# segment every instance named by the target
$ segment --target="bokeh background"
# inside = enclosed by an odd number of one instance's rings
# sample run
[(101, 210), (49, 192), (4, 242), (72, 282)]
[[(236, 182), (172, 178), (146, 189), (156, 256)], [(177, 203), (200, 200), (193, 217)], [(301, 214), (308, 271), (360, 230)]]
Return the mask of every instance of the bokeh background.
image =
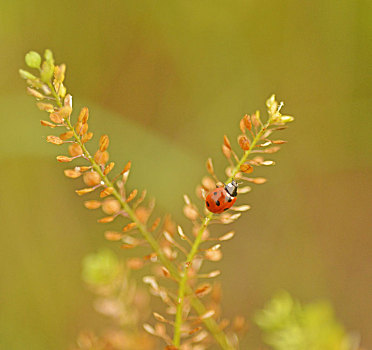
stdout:
[[(2, 130), (0, 140), (0, 211), (1, 225), (0, 248), (0, 349), (68, 349), (81, 328), (99, 328), (103, 319), (92, 310), (92, 296), (81, 281), (81, 260), (84, 255), (107, 245), (121, 256), (126, 255), (113, 243), (104, 242), (103, 228), (96, 223), (97, 213), (87, 212), (72, 189), (77, 187), (62, 175), (63, 166), (55, 161), (58, 150), (45, 142), (46, 129), (40, 127), (41, 112), (36, 109), (32, 98), (25, 96), (24, 84), (16, 71), (24, 65), (24, 54), (30, 50), (52, 49), (58, 61), (68, 65), (66, 84), (77, 105), (89, 104), (91, 112), (91, 126), (97, 134), (107, 132), (111, 137), (111, 158), (120, 164), (132, 159), (134, 168), (130, 185), (147, 189), (157, 200), (159, 210), (171, 213), (180, 224), (186, 223), (182, 215), (182, 194), (194, 195), (194, 188), (204, 174), (205, 158), (212, 156), (219, 174), (223, 173), (224, 160), (219, 150), (224, 133), (235, 140), (240, 117), (257, 109), (264, 111), (264, 102), (272, 93), (285, 102), (284, 112), (297, 118), (281, 136), (290, 142), (274, 157), (278, 165), (259, 171), (270, 180), (241, 200), (252, 205), (252, 210), (235, 225), (238, 233), (234, 240), (223, 245), (224, 258), (221, 263), (225, 316), (242, 314), (250, 318), (278, 289), (285, 289), (304, 302), (322, 299), (331, 300), (337, 316), (349, 331), (359, 331), (365, 348), (372, 348), (372, 143), (371, 130), (372, 4), (369, 0), (307, 1), (164, 1), (156, 0), (128, 1), (4, 1), (0, 2), (0, 114)], [(242, 349), (259, 344), (258, 331), (253, 325)]]

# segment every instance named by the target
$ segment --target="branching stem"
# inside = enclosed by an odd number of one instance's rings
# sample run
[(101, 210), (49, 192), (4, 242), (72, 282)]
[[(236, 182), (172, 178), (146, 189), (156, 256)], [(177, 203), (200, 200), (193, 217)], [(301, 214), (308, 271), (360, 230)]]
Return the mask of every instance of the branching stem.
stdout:
[[(177, 306), (175, 321), (173, 342), (176, 347), (180, 346), (182, 319), (182, 313), (188, 277), (188, 270), (196, 253), (198, 252), (199, 246), (202, 241), (202, 237), (209, 223), (213, 216), (210, 212), (205, 218), (192, 246), (191, 250), (187, 257), (186, 264), (179, 283)], [(264, 126), (262, 126), (260, 131), (255, 136), (251, 144), (250, 149), (245, 152), (234, 168), (231, 177), (227, 181), (227, 183), (231, 182), (239, 171), (242, 164), (245, 162), (257, 143), (262, 137), (264, 133), (270, 125), (271, 121), (271, 117)], [(212, 332), (215, 338), (224, 350), (229, 350), (233, 349), (226, 338), (222, 339), (218, 338), (218, 335)], [(197, 309), (196, 301), (200, 301), (194, 297), (192, 301), (192, 306)], [(206, 323), (207, 319), (203, 322)]]

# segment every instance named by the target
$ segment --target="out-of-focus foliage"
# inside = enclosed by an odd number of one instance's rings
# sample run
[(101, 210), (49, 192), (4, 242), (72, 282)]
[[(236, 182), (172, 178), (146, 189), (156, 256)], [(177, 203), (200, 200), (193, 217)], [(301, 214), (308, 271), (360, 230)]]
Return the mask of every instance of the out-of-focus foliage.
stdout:
[(85, 256), (83, 260), (83, 264), (82, 277), (85, 282), (94, 285), (108, 284), (112, 282), (117, 276), (119, 272), (119, 262), (117, 257), (112, 251), (107, 249), (104, 249), (96, 253), (92, 253)]
[(327, 302), (316, 302), (302, 305), (298, 301), (294, 299), (286, 292), (281, 292), (275, 296), (269, 301), (264, 309), (256, 313), (255, 318), (256, 323), (262, 330), (264, 334), (264, 341), (276, 350), (350, 350), (355, 349), (353, 340), (345, 331), (342, 325), (335, 319), (331, 305)]

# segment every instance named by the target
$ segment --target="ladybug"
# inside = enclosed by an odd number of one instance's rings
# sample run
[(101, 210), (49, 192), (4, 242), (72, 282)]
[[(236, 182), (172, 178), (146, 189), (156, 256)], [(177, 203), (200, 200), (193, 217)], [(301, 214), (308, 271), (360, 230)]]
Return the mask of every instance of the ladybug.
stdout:
[(223, 187), (219, 187), (212, 191), (207, 195), (205, 203), (207, 208), (210, 212), (219, 214), (225, 211), (230, 208), (236, 202), (238, 184), (233, 180)]

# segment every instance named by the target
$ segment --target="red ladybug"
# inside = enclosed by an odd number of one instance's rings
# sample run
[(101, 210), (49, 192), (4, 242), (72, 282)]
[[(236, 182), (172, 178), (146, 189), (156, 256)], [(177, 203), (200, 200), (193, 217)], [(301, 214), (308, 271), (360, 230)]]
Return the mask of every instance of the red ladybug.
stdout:
[(210, 212), (219, 214), (225, 211), (231, 207), (236, 201), (238, 184), (232, 179), (232, 182), (222, 187), (217, 188), (209, 193), (206, 198), (206, 207)]

